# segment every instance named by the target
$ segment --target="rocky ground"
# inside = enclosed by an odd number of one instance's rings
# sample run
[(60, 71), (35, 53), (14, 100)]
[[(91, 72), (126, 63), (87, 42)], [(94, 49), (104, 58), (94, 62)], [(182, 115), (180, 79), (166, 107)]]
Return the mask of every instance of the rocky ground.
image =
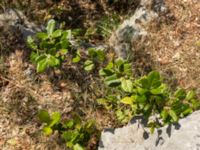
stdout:
[[(0, 38), (0, 68), (0, 149), (5, 150), (60, 150), (66, 149), (64, 144), (57, 140), (57, 135), (50, 137), (43, 137), (40, 131), (40, 124), (36, 116), (38, 109), (45, 108), (51, 111), (58, 111), (62, 112), (63, 116), (67, 116), (69, 112), (77, 111), (76, 107), (82, 105), (81, 111), (85, 113), (87, 118), (96, 118), (101, 129), (115, 125), (111, 115), (105, 115), (103, 111), (96, 109), (95, 113), (89, 106), (87, 102), (83, 100), (77, 105), (75, 99), (82, 99), (84, 98), (76, 96), (83, 92), (79, 83), (75, 83), (70, 77), (58, 79), (52, 78), (46, 74), (36, 75), (34, 68), (27, 59), (28, 53), (24, 44), (23, 38), (18, 30), (12, 30), (4, 26), (2, 27), (0, 22), (1, 33)], [(181, 86), (187, 89), (195, 88), (200, 95), (200, 81), (199, 77), (200, 71), (200, 18), (200, 0), (166, 0), (165, 5), (168, 11), (165, 11), (147, 26), (144, 27), (148, 34), (143, 41), (139, 39), (130, 44), (133, 48), (134, 59), (133, 63), (136, 69), (137, 75), (141, 75), (153, 69), (161, 71), (167, 81), (172, 87)], [(81, 4), (81, 17), (76, 20), (73, 24), (69, 24), (69, 27), (74, 27), (79, 22), (90, 24), (90, 20), (91, 12), (95, 13), (98, 3), (94, 3), (79, 1), (73, 1), (73, 9), (77, 8), (77, 2)], [(49, 0), (48, 7), (40, 8), (37, 0), (35, 4), (38, 8), (34, 10), (31, 6), (32, 11), (38, 12), (36, 16), (32, 16), (33, 20), (47, 20), (51, 15), (59, 16), (52, 10), (49, 14), (45, 10), (49, 7), (56, 8)], [(102, 8), (96, 19), (104, 13), (107, 7), (106, 5), (102, 5)], [(30, 22), (30, 15), (31, 10), (23, 12)], [(76, 17), (75, 10), (67, 16), (71, 23), (70, 17)], [(83, 79), (81, 83), (88, 83), (89, 80)], [(86, 100), (88, 91), (84, 92)], [(23, 6), (26, 7), (28, 5), (24, 2)], [(129, 12), (121, 12), (122, 15)], [(40, 15), (39, 19), (35, 18)], [(66, 16), (61, 15), (64, 19)], [(40, 24), (35, 21), (38, 26)], [(66, 1), (67, 4), (71, 1)], [(39, 9), (43, 11), (36, 11)], [(83, 24), (86, 28), (88, 26)], [(69, 72), (72, 73), (71, 69)], [(74, 77), (73, 73), (71, 76)], [(110, 43), (105, 43), (109, 45)]]

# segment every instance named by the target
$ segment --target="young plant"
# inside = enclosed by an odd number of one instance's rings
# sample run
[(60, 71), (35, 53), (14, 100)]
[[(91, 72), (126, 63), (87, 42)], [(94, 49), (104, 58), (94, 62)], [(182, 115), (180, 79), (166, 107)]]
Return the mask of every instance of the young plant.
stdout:
[(70, 37), (71, 39), (71, 30), (67, 30), (65, 31), (58, 29), (56, 31), (56, 24), (55, 20), (50, 20), (48, 23), (46, 28), (46, 32), (41, 32), (37, 33), (35, 37), (33, 39), (30, 35), (27, 39), (27, 43), (28, 45), (32, 50), (31, 56), (31, 61), (37, 65), (37, 72), (42, 72), (46, 70), (47, 68), (52, 67), (57, 67), (61, 65), (64, 60), (66, 56), (66, 55), (71, 48)]
[(73, 118), (65, 121), (61, 121), (61, 117), (60, 113), (56, 112), (54, 112), (50, 115), (47, 111), (43, 110), (41, 110), (38, 114), (38, 116), (41, 122), (45, 124), (43, 128), (43, 131), (45, 135), (51, 135), (53, 132), (58, 131), (58, 132), (62, 138), (66, 143), (66, 146), (74, 150), (84, 150), (88, 143), (91, 138), (95, 136), (99, 136), (99, 133), (95, 127), (95, 125), (94, 121), (89, 121), (85, 122), (81, 120), (81, 119), (78, 115), (74, 114)]
[[(124, 123), (128, 121), (135, 116), (144, 116), (148, 122), (147, 127), (148, 125), (153, 133), (154, 128), (163, 126), (167, 124), (177, 122), (181, 118), (186, 116), (196, 110), (200, 108), (200, 101), (196, 99), (195, 91), (189, 91), (188, 93), (183, 89), (178, 89), (175, 93), (171, 92), (171, 91), (167, 85), (163, 83), (159, 73), (154, 71), (145, 76), (144, 76), (137, 80), (131, 80), (125, 77), (121, 77), (118, 81), (118, 86), (112, 86), (116, 88), (115, 91), (117, 94), (111, 98), (106, 96), (106, 97), (98, 100), (99, 104), (104, 105), (108, 109), (112, 109), (116, 113), (117, 119)], [(104, 70), (105, 76), (105, 82), (108, 74), (112, 77), (113, 72), (109, 70)], [(118, 92), (120, 88), (121, 92)]]

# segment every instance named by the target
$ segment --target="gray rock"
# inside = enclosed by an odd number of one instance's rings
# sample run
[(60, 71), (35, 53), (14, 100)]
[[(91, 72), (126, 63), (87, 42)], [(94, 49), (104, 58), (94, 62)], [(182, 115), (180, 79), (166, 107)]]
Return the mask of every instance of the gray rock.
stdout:
[[(114, 32), (109, 40), (109, 45), (114, 48), (115, 51), (118, 57), (120, 57), (124, 59), (126, 59), (130, 53), (131, 50), (134, 49), (133, 44), (133, 42), (135, 42), (139, 40), (139, 39), (144, 41), (144, 40), (148, 33), (147, 32), (144, 27), (148, 25), (147, 24), (159, 16), (159, 13), (162, 12), (166, 11), (166, 8), (164, 4), (163, 0), (141, 0), (139, 9), (137, 8), (133, 16), (123, 22), (115, 32)], [(152, 8), (154, 9), (148, 9), (149, 5), (153, 5)]]
[(20, 29), (21, 33), (22, 33), (24, 38), (25, 38), (26, 40), (27, 36), (35, 34), (35, 32), (37, 32), (42, 31), (42, 27), (39, 27), (33, 23), (28, 21), (27, 17), (23, 14), (23, 12), (18, 10), (12, 9), (6, 9), (4, 13), (0, 14), (0, 27), (4, 27), (9, 26)]
[(140, 122), (141, 122), (141, 120), (137, 120), (133, 123), (135, 124), (130, 124), (122, 128), (114, 129), (108, 129), (103, 131), (101, 137), (101, 139), (99, 145), (99, 150), (199, 150), (200, 148), (200, 111), (197, 111), (185, 118), (180, 120), (179, 124), (166, 126), (159, 129), (155, 130), (154, 134), (149, 134), (149, 133), (148, 129), (143, 127)]

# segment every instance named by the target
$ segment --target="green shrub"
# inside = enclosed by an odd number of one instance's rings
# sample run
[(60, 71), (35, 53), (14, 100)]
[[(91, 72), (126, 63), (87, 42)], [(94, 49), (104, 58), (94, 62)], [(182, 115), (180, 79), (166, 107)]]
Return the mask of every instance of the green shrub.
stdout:
[(37, 33), (35, 37), (33, 38), (29, 36), (27, 40), (28, 45), (32, 50), (31, 57), (31, 61), (37, 65), (37, 72), (42, 72), (46, 70), (47, 68), (52, 67), (57, 67), (61, 65), (64, 60), (66, 56), (66, 55), (71, 48), (71, 44), (69, 40), (71, 36), (71, 32), (70, 30), (64, 31), (59, 29), (55, 30), (56, 23), (54, 20), (50, 20), (46, 28), (46, 32), (41, 32)]
[[(40, 32), (36, 34), (37, 35), (33, 37), (29, 36), (27, 39), (27, 43), (28, 45), (32, 50), (32, 52), (30, 57), (32, 62), (37, 66), (36, 68), (37, 72), (43, 72), (47, 69), (51, 67), (51, 68), (60, 67), (64, 61), (67, 61), (66, 58), (72, 58), (71, 62), (73, 63), (77, 63), (81, 61), (81, 56), (80, 52), (78, 48), (74, 48), (71, 42), (71, 38), (76, 35), (78, 34), (79, 30), (65, 30), (57, 29), (56, 31), (56, 24), (55, 20), (50, 20), (48, 23), (46, 28), (46, 32)], [(88, 51), (88, 55), (82, 60), (86, 59), (84, 62), (83, 67), (86, 71), (90, 71), (94, 69), (95, 65), (97, 65), (99, 61), (100, 62), (104, 62), (105, 55), (103, 50), (93, 48), (89, 48)], [(71, 57), (67, 57), (68, 54)]]
[(50, 115), (47, 111), (43, 110), (41, 110), (38, 114), (38, 116), (41, 122), (45, 124), (43, 128), (43, 131), (45, 135), (51, 135), (54, 131), (58, 131), (58, 132), (62, 138), (66, 143), (66, 146), (74, 150), (84, 150), (92, 136), (97, 135), (95, 136), (99, 136), (99, 133), (95, 126), (95, 125), (94, 121), (89, 121), (85, 122), (81, 120), (81, 118), (77, 115), (75, 114), (72, 119), (67, 120), (65, 121), (61, 121), (61, 114), (58, 112), (54, 112)]
[(125, 70), (121, 75), (118, 71), (121, 69), (117, 69), (117, 73), (114, 73), (113, 65), (108, 64), (105, 68), (100, 71), (100, 73), (104, 78), (105, 83), (110, 87), (114, 87), (115, 91), (107, 96), (98, 100), (99, 104), (104, 105), (107, 109), (111, 109), (115, 112), (118, 119), (119, 120), (124, 123), (127, 122), (135, 116), (141, 115), (145, 117), (148, 122), (147, 126), (151, 127), (153, 133), (154, 128), (163, 126), (167, 124), (177, 122), (181, 118), (186, 116), (196, 110), (200, 108), (200, 101), (196, 99), (196, 95), (194, 91), (189, 91), (188, 93), (183, 89), (179, 89), (173, 93), (166, 84), (163, 83), (159, 73), (155, 71), (151, 72), (146, 76), (141, 77), (141, 78), (136, 80), (130, 79)]

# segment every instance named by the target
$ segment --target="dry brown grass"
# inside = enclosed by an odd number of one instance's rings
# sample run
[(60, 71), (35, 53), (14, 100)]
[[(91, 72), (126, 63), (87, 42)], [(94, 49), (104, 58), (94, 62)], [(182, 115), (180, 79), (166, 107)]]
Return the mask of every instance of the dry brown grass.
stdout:
[(150, 55), (153, 61), (153, 68), (162, 72), (167, 79), (173, 85), (178, 85), (183, 87), (187, 89), (196, 88), (200, 95), (200, 80), (199, 76), (200, 72), (200, 47), (196, 44), (200, 39), (200, 2), (197, 0), (166, 0), (166, 4), (170, 11), (166, 14), (162, 16), (160, 21), (152, 25), (149, 29), (150, 34), (149, 39), (149, 44), (145, 45), (145, 49)]

